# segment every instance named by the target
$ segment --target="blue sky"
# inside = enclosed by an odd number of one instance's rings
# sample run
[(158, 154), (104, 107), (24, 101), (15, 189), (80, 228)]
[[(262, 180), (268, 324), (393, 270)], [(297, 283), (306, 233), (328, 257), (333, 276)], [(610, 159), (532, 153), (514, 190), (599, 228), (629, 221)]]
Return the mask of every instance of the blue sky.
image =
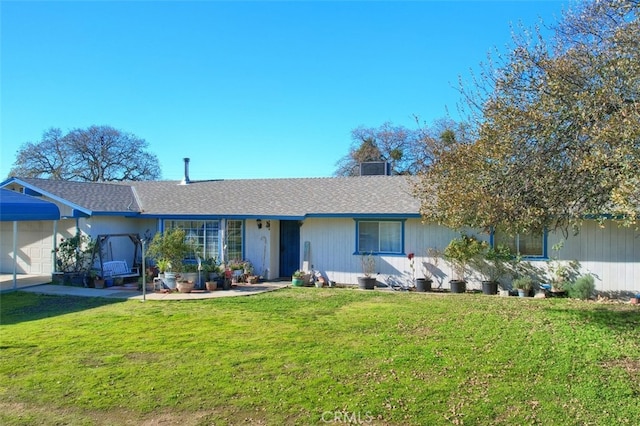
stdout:
[(44, 131), (54, 126), (64, 131), (106, 124), (145, 139), (158, 157), (164, 179), (182, 179), (184, 157), (190, 157), (190, 179), (310, 177), (332, 176), (338, 160), (349, 152), (351, 130), (359, 126), (376, 127), (386, 122), (414, 127), (413, 115), (428, 123), (456, 111), (458, 77), (468, 78), (493, 48), (503, 49), (510, 43), (512, 26), (520, 22), (529, 27), (542, 20), (547, 24), (558, 20), (569, 1), (414, 1), (410, 2), (334, 1), (243, 2), (97, 1), (1, 1), (0, 181), (6, 177), (22, 142), (39, 141)]

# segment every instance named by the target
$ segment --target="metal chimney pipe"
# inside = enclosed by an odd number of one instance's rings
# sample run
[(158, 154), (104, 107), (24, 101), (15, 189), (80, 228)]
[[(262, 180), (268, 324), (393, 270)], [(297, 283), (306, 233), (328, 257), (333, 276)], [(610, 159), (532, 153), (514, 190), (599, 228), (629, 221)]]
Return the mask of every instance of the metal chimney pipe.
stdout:
[(190, 159), (188, 158), (184, 158), (184, 177), (181, 183), (183, 185), (189, 184), (190, 183), (189, 174), (189, 165)]

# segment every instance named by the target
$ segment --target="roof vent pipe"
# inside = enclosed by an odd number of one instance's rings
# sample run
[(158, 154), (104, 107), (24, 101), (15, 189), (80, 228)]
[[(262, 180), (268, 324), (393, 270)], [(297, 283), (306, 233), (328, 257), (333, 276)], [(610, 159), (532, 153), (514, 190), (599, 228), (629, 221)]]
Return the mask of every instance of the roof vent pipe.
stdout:
[(183, 185), (189, 184), (190, 183), (189, 174), (189, 165), (190, 159), (188, 158), (184, 158), (184, 177), (181, 183)]

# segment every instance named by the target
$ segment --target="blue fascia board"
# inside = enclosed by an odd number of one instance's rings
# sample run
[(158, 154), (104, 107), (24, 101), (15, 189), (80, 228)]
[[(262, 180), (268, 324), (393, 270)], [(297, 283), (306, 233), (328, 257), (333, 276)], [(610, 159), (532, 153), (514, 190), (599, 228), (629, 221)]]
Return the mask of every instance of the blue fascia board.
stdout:
[(303, 220), (305, 216), (283, 216), (261, 215), (192, 215), (155, 214), (140, 214), (139, 218), (147, 218), (169, 220), (218, 220), (222, 219), (237, 220), (257, 219), (268, 220)]
[(71, 203), (67, 200), (50, 193), (30, 184), (19, 179), (14, 177), (7, 180), (0, 185), (1, 188), (9, 183), (16, 183), (22, 186), (25, 191), (31, 191), (35, 192), (41, 196), (44, 196), (70, 208), (73, 210), (77, 210), (82, 212), (87, 215), (87, 217), (91, 215), (91, 211), (81, 206), (74, 203)]
[(140, 213), (136, 212), (126, 211), (90, 211), (89, 214), (91, 216), (107, 216), (128, 217), (141, 217)]
[(416, 214), (402, 213), (404, 214), (392, 213), (356, 213), (358, 214), (350, 213), (336, 213), (326, 214), (309, 214), (304, 217), (311, 218), (339, 218), (362, 219), (396, 219), (394, 220), (402, 219), (417, 218), (421, 218), (421, 215), (417, 213)]

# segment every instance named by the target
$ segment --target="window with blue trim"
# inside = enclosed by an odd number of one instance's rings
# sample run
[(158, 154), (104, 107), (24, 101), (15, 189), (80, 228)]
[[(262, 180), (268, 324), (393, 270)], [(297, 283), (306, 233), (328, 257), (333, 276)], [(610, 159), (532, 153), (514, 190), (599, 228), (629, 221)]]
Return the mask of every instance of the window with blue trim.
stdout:
[(403, 221), (377, 221), (361, 220), (357, 222), (357, 246), (356, 251), (359, 253), (402, 253), (402, 241)]
[[(177, 228), (182, 228), (185, 232), (185, 239), (192, 245), (197, 248), (197, 252), (206, 259), (209, 258), (220, 258), (220, 220), (165, 220), (165, 227), (167, 230)], [(187, 259), (195, 261), (195, 257), (193, 253)]]
[(508, 247), (512, 253), (515, 253), (525, 257), (542, 257), (546, 256), (545, 244), (546, 244), (546, 234), (523, 234), (509, 235), (496, 230), (494, 233), (493, 243), (494, 247), (501, 245)]

